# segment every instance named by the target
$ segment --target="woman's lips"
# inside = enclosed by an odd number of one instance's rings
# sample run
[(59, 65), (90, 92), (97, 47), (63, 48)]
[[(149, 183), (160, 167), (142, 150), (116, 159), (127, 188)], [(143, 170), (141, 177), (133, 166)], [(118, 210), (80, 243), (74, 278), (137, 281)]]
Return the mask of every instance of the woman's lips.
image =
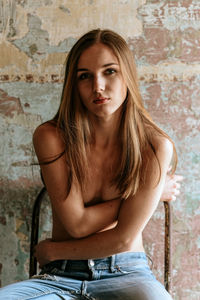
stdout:
[(102, 98), (98, 98), (93, 101), (93, 103), (98, 104), (102, 104), (107, 102), (111, 99), (110, 98), (106, 98), (100, 97)]

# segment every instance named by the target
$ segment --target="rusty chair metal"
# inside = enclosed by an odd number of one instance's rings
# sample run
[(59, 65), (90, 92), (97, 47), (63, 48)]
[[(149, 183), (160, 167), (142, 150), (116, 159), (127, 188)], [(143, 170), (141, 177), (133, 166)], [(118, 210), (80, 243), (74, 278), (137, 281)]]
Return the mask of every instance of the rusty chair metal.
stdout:
[(39, 231), (39, 224), (40, 210), (42, 202), (47, 192), (45, 187), (43, 187), (36, 198), (36, 200), (35, 200), (32, 212), (32, 216), (31, 233), (30, 252), (30, 256), (29, 273), (29, 277), (33, 277), (32, 276), (37, 274), (37, 261), (35, 257), (34, 256), (34, 248), (37, 244), (38, 243)]
[[(172, 219), (171, 204), (168, 202), (164, 202), (165, 218), (165, 226), (164, 255), (164, 285), (167, 291), (170, 292), (171, 284), (171, 237), (172, 223)], [(39, 224), (40, 210), (42, 202), (47, 192), (45, 187), (43, 187), (39, 193), (36, 199), (33, 207), (32, 216), (31, 238), (30, 251), (30, 261), (29, 276), (31, 277), (37, 273), (37, 262), (34, 256), (34, 248), (35, 246), (38, 242), (39, 228)]]

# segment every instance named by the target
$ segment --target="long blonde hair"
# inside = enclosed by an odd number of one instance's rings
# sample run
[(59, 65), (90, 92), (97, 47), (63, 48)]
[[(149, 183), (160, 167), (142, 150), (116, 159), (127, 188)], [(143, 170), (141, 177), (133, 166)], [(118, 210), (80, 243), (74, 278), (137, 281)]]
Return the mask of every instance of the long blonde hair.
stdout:
[[(144, 176), (144, 157), (145, 149), (150, 146), (160, 167), (152, 142), (152, 132), (157, 133), (169, 139), (173, 143), (166, 133), (163, 132), (152, 120), (150, 116), (144, 107), (139, 89), (136, 68), (132, 53), (124, 39), (116, 33), (110, 30), (103, 30), (97, 29), (89, 32), (82, 36), (74, 45), (68, 55), (66, 64), (65, 77), (60, 106), (57, 113), (54, 118), (63, 135), (63, 139), (66, 147), (66, 157), (71, 173), (70, 178), (78, 181), (82, 189), (84, 189), (85, 180), (88, 174), (88, 168), (87, 149), (92, 140), (92, 128), (88, 116), (87, 110), (82, 103), (77, 91), (77, 65), (80, 57), (84, 50), (97, 43), (102, 43), (108, 46), (114, 53), (118, 59), (123, 77), (127, 86), (127, 97), (123, 104), (123, 110), (121, 118), (120, 130), (119, 134), (121, 143), (121, 157), (117, 172), (111, 183), (118, 188), (123, 198), (134, 195), (142, 181), (142, 176)], [(172, 172), (175, 170), (177, 159), (175, 147), (174, 148), (174, 162)]]

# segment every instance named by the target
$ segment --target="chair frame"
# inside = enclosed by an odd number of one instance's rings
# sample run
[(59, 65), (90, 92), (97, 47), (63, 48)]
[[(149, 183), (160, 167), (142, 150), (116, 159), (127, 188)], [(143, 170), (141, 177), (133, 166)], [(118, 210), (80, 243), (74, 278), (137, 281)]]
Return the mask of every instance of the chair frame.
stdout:
[(39, 228), (39, 224), (40, 210), (42, 202), (47, 192), (45, 187), (43, 187), (36, 198), (36, 199), (33, 206), (32, 215), (31, 234), (30, 251), (30, 255), (29, 274), (30, 279), (32, 276), (37, 274), (37, 261), (35, 257), (34, 256), (34, 249), (38, 242)]
[[(164, 202), (165, 218), (165, 234), (164, 249), (165, 247), (164, 256), (164, 285), (167, 291), (170, 292), (171, 286), (171, 262), (172, 228), (172, 211), (171, 204), (168, 202)], [(38, 244), (39, 224), (40, 210), (43, 198), (44, 198), (47, 192), (45, 187), (43, 187), (39, 193), (34, 203), (32, 214), (31, 238), (30, 249), (30, 258), (29, 277), (31, 277), (36, 274), (37, 274), (37, 261), (35, 257), (34, 256), (34, 247)]]

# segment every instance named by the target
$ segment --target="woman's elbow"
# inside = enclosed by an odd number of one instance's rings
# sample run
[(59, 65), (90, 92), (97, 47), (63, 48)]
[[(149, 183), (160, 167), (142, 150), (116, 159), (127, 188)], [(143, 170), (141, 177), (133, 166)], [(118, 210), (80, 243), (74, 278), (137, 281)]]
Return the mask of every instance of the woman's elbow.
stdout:
[(132, 247), (133, 249), (134, 240), (133, 238), (128, 235), (127, 235), (124, 233), (117, 233), (116, 238), (115, 246), (116, 248), (116, 252), (120, 253), (125, 252), (131, 251)]
[(67, 230), (72, 238), (78, 239), (86, 237), (90, 234), (89, 233), (84, 226), (79, 225), (75, 225), (77, 226), (74, 226), (71, 228)]

